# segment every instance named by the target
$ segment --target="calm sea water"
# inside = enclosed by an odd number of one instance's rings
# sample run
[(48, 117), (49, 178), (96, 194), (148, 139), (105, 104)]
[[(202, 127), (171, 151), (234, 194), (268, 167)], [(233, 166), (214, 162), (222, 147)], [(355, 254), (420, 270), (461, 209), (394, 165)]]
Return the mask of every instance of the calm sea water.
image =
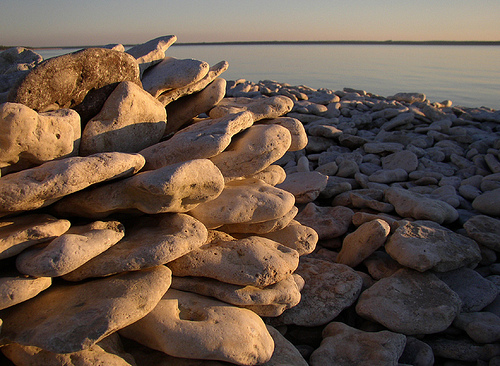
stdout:
[[(310, 87), (337, 90), (347, 87), (361, 89), (383, 96), (389, 96), (399, 92), (420, 92), (426, 94), (431, 101), (438, 102), (449, 99), (456, 105), (472, 107), (484, 106), (500, 110), (500, 46), (374, 45), (189, 45), (174, 45), (167, 50), (167, 55), (178, 58), (193, 58), (206, 61), (212, 65), (222, 60), (228, 60), (230, 67), (222, 76), (229, 81), (242, 78), (255, 82), (260, 80), (269, 79), (296, 85), (306, 85)], [(77, 50), (75, 49), (61, 49), (59, 50), (36, 50), (46, 58)]]

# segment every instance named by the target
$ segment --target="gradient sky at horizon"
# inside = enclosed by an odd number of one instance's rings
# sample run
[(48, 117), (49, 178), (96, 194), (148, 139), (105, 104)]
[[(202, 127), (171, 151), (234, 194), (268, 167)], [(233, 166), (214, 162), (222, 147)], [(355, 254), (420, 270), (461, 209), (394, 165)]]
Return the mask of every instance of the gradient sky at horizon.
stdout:
[(0, 0), (0, 44), (12, 46), (17, 45), (36, 47), (62, 46), (99, 45), (111, 43), (136, 44), (164, 35), (175, 34), (179, 42), (250, 41), (296, 40), (301, 41), (326, 40), (373, 40), (377, 41), (394, 40), (424, 41), (431, 40), (490, 41), (500, 41), (500, 0), (315, 0), (255, 0), (251, 1), (205, 0), (110, 0), (106, 1), (90, 0)]

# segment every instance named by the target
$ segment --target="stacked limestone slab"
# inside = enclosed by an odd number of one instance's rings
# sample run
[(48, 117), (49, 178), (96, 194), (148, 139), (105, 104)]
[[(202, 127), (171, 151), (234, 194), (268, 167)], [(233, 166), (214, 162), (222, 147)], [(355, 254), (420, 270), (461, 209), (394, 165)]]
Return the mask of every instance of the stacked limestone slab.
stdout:
[[(277, 186), (294, 194), (300, 211), (294, 220), (315, 229), (320, 239), (315, 252), (301, 258), (297, 271), (305, 280), (301, 303), (268, 322), (276, 326), (286, 326), (285, 336), (299, 348), (311, 365), (411, 365), (455, 364), (496, 365), (500, 362), (500, 246), (500, 112), (486, 108), (453, 107), (451, 102), (431, 103), (420, 93), (402, 93), (386, 98), (360, 90), (348, 89), (337, 91), (290, 85), (269, 80), (255, 83), (239, 79), (229, 83), (226, 98), (209, 113), (246, 104), (263, 97), (286, 96), (294, 100), (294, 107), (286, 117), (301, 120), (308, 134), (308, 143), (305, 149), (288, 153), (276, 163), (286, 170), (286, 180)], [(342, 264), (351, 267), (362, 277), (363, 283), (354, 305), (340, 311), (335, 307), (343, 304), (346, 281), (334, 278), (334, 267)]]
[(166, 35), (125, 51), (119, 45), (87, 49), (25, 66), (28, 51), (15, 50), (10, 69), (26, 68), (2, 96), (5, 102), (0, 107), (0, 287), (1, 350), (6, 361), (18, 365), (141, 365), (180, 362), (250, 365), (272, 363), (307, 364), (298, 351), (279, 332), (264, 323), (262, 317), (276, 317), (299, 303), (305, 279), (295, 273), (301, 256), (313, 252), (318, 238), (314, 230), (294, 220), (298, 212), (294, 194), (275, 186), (287, 178), (283, 169), (274, 163), (288, 151), (304, 149), (308, 138), (300, 121), (281, 123), (280, 117), (292, 110), (293, 100), (282, 96), (266, 98), (234, 111), (225, 111), (213, 118), (207, 114), (225, 97), (226, 81), (219, 77), (229, 65), (224, 61), (212, 66), (201, 60), (169, 58), (165, 53), (177, 37)]

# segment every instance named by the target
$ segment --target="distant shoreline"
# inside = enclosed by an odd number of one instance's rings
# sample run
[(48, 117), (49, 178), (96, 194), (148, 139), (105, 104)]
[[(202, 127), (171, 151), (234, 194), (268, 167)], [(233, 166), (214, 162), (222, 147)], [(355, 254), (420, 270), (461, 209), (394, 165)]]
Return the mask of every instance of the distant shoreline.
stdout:
[[(337, 41), (240, 41), (218, 42), (183, 42), (175, 43), (171, 46), (199, 46), (250, 45), (415, 45), (458, 46), (500, 46), (500, 41), (396, 41), (392, 40), (380, 41), (366, 41), (344, 40), (339, 40)], [(86, 45), (84, 46), (53, 46), (41, 47), (21, 46), (24, 47), (34, 49), (54, 49), (77, 48), (84, 48), (101, 47), (104, 45)], [(15, 46), (6, 46), (0, 45), (0, 51)], [(137, 44), (126, 44), (125, 47), (131, 47)]]

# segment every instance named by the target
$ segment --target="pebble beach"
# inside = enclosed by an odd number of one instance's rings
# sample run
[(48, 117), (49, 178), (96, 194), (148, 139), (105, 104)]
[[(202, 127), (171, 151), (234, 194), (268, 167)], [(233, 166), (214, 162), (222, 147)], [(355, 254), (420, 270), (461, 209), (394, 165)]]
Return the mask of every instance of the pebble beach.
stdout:
[(121, 44), (89, 49), (43, 61), (35, 52), (18, 48), (0, 52), (0, 320), (0, 347), (5, 365), (341, 365), (500, 365), (500, 110), (455, 106), (451, 100), (429, 101), (423, 93), (403, 92), (384, 97), (358, 89), (318, 89), (276, 81), (225, 80), (223, 72), (232, 66), (223, 60), (213, 66), (201, 60), (169, 58), (168, 49), (177, 39), (166, 35), (125, 50)]

